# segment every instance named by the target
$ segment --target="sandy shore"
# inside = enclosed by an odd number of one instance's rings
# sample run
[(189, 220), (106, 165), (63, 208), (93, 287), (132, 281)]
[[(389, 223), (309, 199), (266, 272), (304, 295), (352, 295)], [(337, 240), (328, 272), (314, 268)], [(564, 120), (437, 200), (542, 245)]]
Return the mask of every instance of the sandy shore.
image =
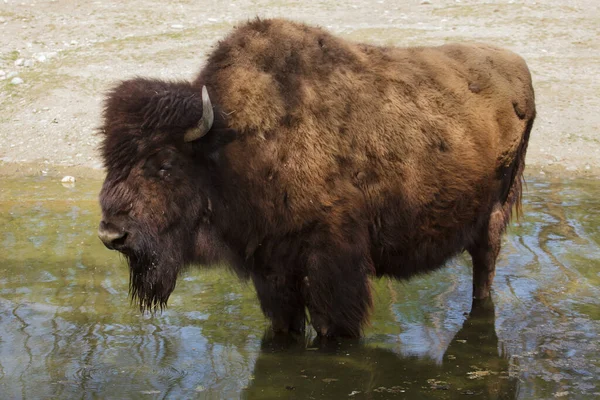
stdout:
[(112, 2), (89, 1), (71, 2), (49, 1), (19, 2), (3, 0), (0, 7), (0, 175), (65, 174), (100, 178), (103, 174), (96, 149), (100, 138), (94, 132), (99, 123), (103, 93), (119, 80), (138, 75), (172, 79), (191, 79), (200, 68), (210, 47), (238, 22), (256, 16), (283, 16), (323, 26), (344, 37), (359, 41), (400, 46), (440, 44), (453, 41), (483, 41), (506, 47), (521, 54), (528, 62), (533, 75), (539, 113), (531, 138), (527, 160), (527, 175), (600, 176), (600, 4), (595, 0), (577, 0), (566, 3), (558, 0), (532, 1), (411, 0), (407, 2), (379, 1), (279, 1), (181, 2), (148, 1)]

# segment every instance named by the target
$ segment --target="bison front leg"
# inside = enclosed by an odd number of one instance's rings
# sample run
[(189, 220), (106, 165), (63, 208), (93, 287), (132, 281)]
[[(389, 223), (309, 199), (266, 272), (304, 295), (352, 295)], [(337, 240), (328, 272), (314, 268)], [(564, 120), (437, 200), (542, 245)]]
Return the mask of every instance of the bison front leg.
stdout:
[(334, 337), (351, 337), (355, 338), (360, 336), (362, 327), (368, 317), (372, 302), (368, 277), (372, 263), (370, 257), (353, 249), (338, 245), (324, 246), (322, 243), (319, 247), (324, 250), (314, 250), (308, 258), (306, 273), (304, 280), (307, 306), (309, 311), (312, 325), (319, 336)]
[(272, 328), (275, 333), (300, 333), (304, 332), (306, 315), (305, 314), (305, 305), (302, 293), (302, 285), (292, 277), (273, 273), (265, 276), (259, 274), (252, 276), (252, 278), (262, 310), (266, 317), (269, 318), (272, 324)]
[(506, 226), (506, 220), (505, 213), (501, 206), (495, 206), (489, 218), (488, 222), (484, 227), (475, 243), (468, 250), (472, 257), (473, 269), (473, 299), (484, 299), (489, 297), (492, 284), (495, 274), (496, 261), (501, 248), (501, 243), (502, 235)]

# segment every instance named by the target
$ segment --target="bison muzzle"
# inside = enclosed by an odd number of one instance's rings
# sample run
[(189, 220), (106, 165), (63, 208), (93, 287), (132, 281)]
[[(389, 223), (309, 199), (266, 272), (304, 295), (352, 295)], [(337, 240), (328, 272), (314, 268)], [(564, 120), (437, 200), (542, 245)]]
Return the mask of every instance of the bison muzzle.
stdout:
[(98, 234), (107, 247), (123, 252), (129, 264), (131, 293), (143, 310), (165, 306), (180, 273), (189, 264), (227, 264), (242, 278), (252, 280), (262, 308), (276, 332), (303, 331), (308, 319), (319, 335), (357, 337), (366, 321), (372, 304), (369, 278), (384, 276), (403, 279), (440, 268), (448, 259), (466, 250), (473, 259), (473, 297), (482, 298), (489, 296), (502, 236), (514, 207), (519, 208), (526, 149), (535, 114), (534, 94), (529, 71), (522, 58), (507, 50), (481, 44), (450, 44), (437, 47), (401, 48), (352, 43), (336, 37), (322, 29), (280, 19), (254, 20), (237, 27), (215, 47), (194, 82), (135, 78), (121, 83), (108, 93), (104, 108), (102, 153), (107, 175), (99, 197), (103, 215)]

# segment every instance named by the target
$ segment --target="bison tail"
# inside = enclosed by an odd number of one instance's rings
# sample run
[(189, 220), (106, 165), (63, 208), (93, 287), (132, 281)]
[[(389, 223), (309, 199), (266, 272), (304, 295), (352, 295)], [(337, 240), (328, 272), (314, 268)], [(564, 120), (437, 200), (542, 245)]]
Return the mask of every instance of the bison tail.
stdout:
[(509, 182), (508, 180), (509, 188), (508, 193), (506, 193), (503, 199), (502, 206), (505, 222), (508, 223), (512, 216), (512, 209), (515, 208), (517, 219), (519, 219), (522, 213), (522, 193), (524, 182), (523, 173), (524, 175), (526, 153), (531, 130), (532, 128), (535, 117), (535, 112), (528, 121), (510, 169), (511, 171), (511, 177)]

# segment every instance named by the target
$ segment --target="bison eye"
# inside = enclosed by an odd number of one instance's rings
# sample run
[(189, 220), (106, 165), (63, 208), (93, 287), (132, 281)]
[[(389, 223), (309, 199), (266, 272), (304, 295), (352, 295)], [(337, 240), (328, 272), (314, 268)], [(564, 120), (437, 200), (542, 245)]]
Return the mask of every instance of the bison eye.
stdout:
[(163, 164), (158, 171), (158, 176), (162, 178), (167, 178), (171, 175), (170, 174), (172, 168), (172, 165), (170, 164)]

